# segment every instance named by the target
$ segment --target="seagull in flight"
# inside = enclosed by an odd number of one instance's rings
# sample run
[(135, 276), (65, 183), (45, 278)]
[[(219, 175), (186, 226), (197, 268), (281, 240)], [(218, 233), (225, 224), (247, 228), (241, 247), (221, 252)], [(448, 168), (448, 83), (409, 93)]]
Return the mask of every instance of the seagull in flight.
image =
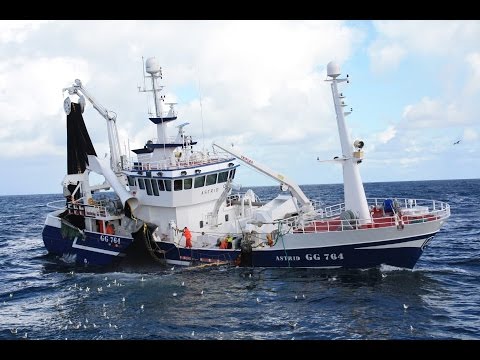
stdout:
[(454, 141), (453, 145), (459, 144), (461, 141), (462, 140), (459, 140), (455, 142)]

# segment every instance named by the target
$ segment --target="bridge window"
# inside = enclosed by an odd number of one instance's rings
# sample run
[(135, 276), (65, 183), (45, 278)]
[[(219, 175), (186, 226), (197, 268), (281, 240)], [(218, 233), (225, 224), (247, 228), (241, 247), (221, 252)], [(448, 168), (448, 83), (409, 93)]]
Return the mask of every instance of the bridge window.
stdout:
[(204, 185), (208, 186), (211, 185), (216, 184), (217, 176), (216, 172), (215, 174), (213, 174), (207, 175), (206, 180), (206, 184)]
[(228, 177), (228, 171), (225, 171), (218, 174), (218, 183), (223, 183), (227, 181)]
[(135, 186), (135, 177), (131, 176), (127, 176), (128, 181), (128, 185), (131, 186)]
[(158, 186), (160, 191), (165, 191), (165, 187), (164, 182), (163, 180), (158, 180)]
[(148, 195), (153, 195), (151, 181), (150, 183), (150, 179), (145, 179), (146, 189)]
[(196, 188), (203, 187), (205, 182), (205, 176), (195, 177), (194, 188)]
[(140, 189), (144, 190), (145, 189), (145, 185), (144, 180), (143, 178), (138, 178), (138, 182)]
[(184, 188), (185, 190), (193, 188), (192, 187), (192, 178), (187, 178), (185, 179), (184, 180)]
[(181, 191), (183, 188), (182, 189), (183, 181), (180, 179), (176, 179), (178, 180), (174, 180), (174, 191)]
[(234, 169), (230, 171), (229, 177), (232, 181), (234, 179), (235, 175), (236, 169)]
[(155, 196), (159, 196), (159, 190), (157, 185), (157, 181), (154, 179), (152, 179), (151, 182), (153, 190), (153, 192)]
[(171, 180), (164, 180), (165, 184), (165, 187), (166, 191), (171, 191)]

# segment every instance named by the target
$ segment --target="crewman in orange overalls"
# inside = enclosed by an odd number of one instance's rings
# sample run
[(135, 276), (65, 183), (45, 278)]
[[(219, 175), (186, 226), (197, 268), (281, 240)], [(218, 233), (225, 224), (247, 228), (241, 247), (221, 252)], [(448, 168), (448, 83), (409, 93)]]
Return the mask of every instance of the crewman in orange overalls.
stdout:
[(115, 233), (114, 227), (112, 223), (106, 222), (106, 233), (112, 235), (116, 234)]
[(186, 248), (192, 248), (192, 244), (191, 239), (192, 236), (190, 230), (186, 227), (184, 227), (183, 232), (184, 237), (185, 235), (186, 243)]

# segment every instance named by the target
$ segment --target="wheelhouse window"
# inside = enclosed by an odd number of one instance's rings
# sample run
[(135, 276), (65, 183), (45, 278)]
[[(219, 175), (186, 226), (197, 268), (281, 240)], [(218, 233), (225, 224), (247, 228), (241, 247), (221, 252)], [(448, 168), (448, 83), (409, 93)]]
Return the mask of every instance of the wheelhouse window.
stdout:
[(145, 179), (146, 190), (148, 195), (153, 195), (152, 186), (150, 180), (151, 179)]
[(218, 183), (223, 183), (227, 181), (228, 177), (228, 171), (225, 171), (218, 174)]
[(234, 170), (231, 170), (229, 175), (229, 179), (233, 180), (235, 176), (236, 169), (232, 169)]
[(187, 178), (183, 180), (184, 182), (184, 189), (187, 190), (192, 188), (192, 180), (194, 179), (190, 178)]
[(217, 179), (217, 175), (216, 173), (214, 174), (207, 175), (206, 180), (206, 184), (204, 185), (208, 186), (211, 185), (216, 184)]
[(131, 186), (135, 186), (135, 177), (131, 176), (127, 176), (128, 181), (128, 185)]
[(205, 176), (195, 177), (194, 188), (196, 188), (203, 187), (205, 182)]
[(145, 185), (144, 180), (143, 178), (138, 178), (138, 182), (140, 189), (144, 190), (145, 189)]
[(165, 187), (164, 180), (158, 180), (158, 186), (160, 191), (165, 191)]
[(176, 179), (178, 180), (174, 180), (174, 191), (179, 191), (183, 190), (183, 181), (180, 179)]
[(157, 180), (153, 179), (152, 178), (151, 182), (153, 190), (153, 194), (156, 196), (159, 196), (159, 190), (157, 184)]
[(172, 190), (171, 187), (171, 180), (164, 180), (165, 186), (166, 191), (170, 191)]

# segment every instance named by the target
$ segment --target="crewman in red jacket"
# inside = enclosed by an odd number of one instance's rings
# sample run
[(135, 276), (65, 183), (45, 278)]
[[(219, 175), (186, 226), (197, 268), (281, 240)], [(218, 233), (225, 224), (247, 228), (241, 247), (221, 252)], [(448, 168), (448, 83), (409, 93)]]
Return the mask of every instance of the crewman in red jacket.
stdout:
[(186, 243), (186, 248), (192, 248), (192, 244), (191, 239), (192, 236), (190, 230), (186, 227), (184, 227), (183, 232), (184, 237), (185, 235)]

